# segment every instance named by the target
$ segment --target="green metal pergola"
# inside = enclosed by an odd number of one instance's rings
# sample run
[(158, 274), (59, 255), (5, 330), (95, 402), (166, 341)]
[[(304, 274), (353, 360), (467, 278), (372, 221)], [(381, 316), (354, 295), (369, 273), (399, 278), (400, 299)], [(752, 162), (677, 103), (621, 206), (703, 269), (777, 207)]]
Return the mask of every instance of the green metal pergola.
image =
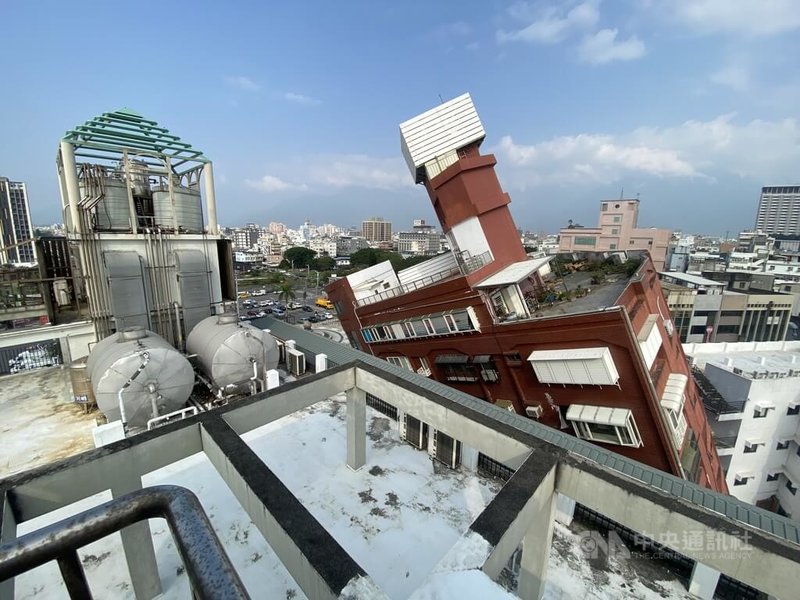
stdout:
[[(131, 109), (123, 108), (116, 111), (104, 113), (68, 131), (62, 139), (74, 145), (76, 156), (107, 160), (119, 160), (125, 153), (134, 154), (140, 157), (152, 157), (166, 162), (174, 173), (179, 173), (178, 166), (187, 165), (183, 171), (195, 168), (201, 164), (211, 162), (202, 153), (170, 132), (155, 121), (149, 120)], [(164, 163), (154, 164), (146, 160), (150, 165), (164, 167)]]

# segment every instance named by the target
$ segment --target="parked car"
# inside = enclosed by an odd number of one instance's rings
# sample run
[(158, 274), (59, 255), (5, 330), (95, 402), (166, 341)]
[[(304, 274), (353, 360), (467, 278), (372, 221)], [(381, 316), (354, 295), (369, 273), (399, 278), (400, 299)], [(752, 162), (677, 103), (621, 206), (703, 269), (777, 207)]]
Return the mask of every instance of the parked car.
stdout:
[(302, 305), (300, 303), (296, 302), (289, 302), (288, 305), (288, 309), (291, 310), (298, 309), (302, 307)]
[(307, 305), (303, 305), (305, 306), (302, 306), (302, 310), (306, 312), (314, 312), (314, 310), (311, 306)]
[(326, 320), (334, 318), (332, 313), (327, 313), (327, 312), (323, 315)]
[(273, 306), (278, 309), (284, 311), (286, 310), (286, 306), (281, 303), (277, 303)]
[(265, 300), (264, 301), (260, 301), (259, 304), (260, 307), (266, 307), (270, 306), (270, 302)]
[(246, 314), (250, 317), (257, 317), (258, 315), (258, 313), (257, 312), (253, 310), (249, 310)]
[(285, 317), (286, 313), (285, 310), (277, 307), (273, 309), (272, 314), (277, 318), (281, 318)]
[(306, 321), (313, 323), (319, 323), (321, 319), (315, 314), (313, 314), (308, 317), (307, 317)]

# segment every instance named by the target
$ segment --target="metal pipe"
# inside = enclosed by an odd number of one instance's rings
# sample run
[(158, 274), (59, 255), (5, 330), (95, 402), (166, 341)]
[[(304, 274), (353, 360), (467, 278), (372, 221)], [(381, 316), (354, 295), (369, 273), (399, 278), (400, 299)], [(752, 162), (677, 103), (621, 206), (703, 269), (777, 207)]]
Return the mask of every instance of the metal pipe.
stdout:
[(79, 216), (78, 205), (80, 197), (80, 190), (77, 177), (77, 168), (75, 160), (74, 147), (70, 142), (63, 140), (60, 143), (61, 160), (62, 160), (66, 191), (69, 204), (69, 212), (72, 223), (72, 233), (81, 233), (81, 228)]
[(177, 337), (178, 343), (178, 348), (180, 351), (184, 351), (184, 343), (181, 325), (180, 312), (180, 307), (178, 301), (173, 301), (172, 305), (174, 309), (175, 325), (175, 329)]
[(214, 181), (212, 163), (208, 161), (203, 168), (204, 182), (208, 214), (208, 233), (211, 235), (218, 235), (217, 212), (214, 185)]
[(138, 234), (138, 220), (133, 197), (132, 184), (133, 181), (130, 166), (130, 160), (128, 156), (128, 152), (125, 148), (123, 151), (123, 166), (125, 182), (128, 200), (131, 230), (133, 234)]

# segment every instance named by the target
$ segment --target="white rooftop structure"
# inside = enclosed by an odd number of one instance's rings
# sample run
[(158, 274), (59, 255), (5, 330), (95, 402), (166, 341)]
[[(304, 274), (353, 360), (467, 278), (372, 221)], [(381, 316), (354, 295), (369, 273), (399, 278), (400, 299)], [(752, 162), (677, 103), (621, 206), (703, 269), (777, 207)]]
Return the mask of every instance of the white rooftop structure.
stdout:
[(680, 285), (688, 284), (687, 287), (697, 288), (698, 287), (723, 288), (726, 287), (724, 283), (688, 273), (674, 272), (668, 272), (659, 272), (659, 276), (664, 280), (670, 281)]
[(416, 182), (422, 181), (420, 168), (430, 161), (484, 138), (485, 132), (469, 93), (465, 93), (400, 124), (401, 142), (401, 149), (410, 171)]
[(475, 285), (474, 287), (479, 289), (484, 288), (490, 288), (516, 284), (538, 271), (552, 260), (553, 256), (548, 256), (540, 258), (513, 263), (509, 265)]

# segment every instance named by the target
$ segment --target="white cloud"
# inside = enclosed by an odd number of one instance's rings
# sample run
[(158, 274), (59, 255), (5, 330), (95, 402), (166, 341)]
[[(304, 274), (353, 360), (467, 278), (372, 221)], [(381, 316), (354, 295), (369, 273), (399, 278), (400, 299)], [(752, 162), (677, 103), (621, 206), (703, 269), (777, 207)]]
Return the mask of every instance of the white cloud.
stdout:
[(248, 187), (266, 192), (312, 191), (322, 193), (333, 189), (356, 188), (382, 190), (390, 190), (412, 187), (414, 182), (403, 161), (398, 158), (381, 158), (364, 155), (311, 155), (294, 157), (280, 164), (271, 165), (269, 171), (280, 176), (270, 174), (257, 179), (246, 179), (245, 183)]
[(286, 92), (281, 95), (286, 100), (295, 103), (305, 105), (317, 105), (321, 104), (321, 101), (315, 98), (302, 94), (294, 92)]
[(698, 31), (706, 33), (729, 33), (755, 36), (779, 34), (800, 29), (800, 7), (797, 0), (668, 0), (661, 5), (667, 11)]
[(746, 91), (750, 86), (750, 75), (747, 69), (740, 65), (729, 65), (712, 74), (710, 78), (712, 82), (732, 89), (738, 91)]
[(260, 90), (261, 86), (251, 78), (239, 75), (241, 76), (231, 76), (225, 77), (225, 83), (231, 87), (233, 87), (243, 91), (255, 92)]
[(587, 35), (582, 41), (578, 50), (581, 61), (595, 65), (605, 64), (619, 60), (624, 61), (635, 60), (644, 56), (646, 52), (644, 43), (635, 36), (632, 36), (626, 40), (617, 40), (618, 29), (603, 29), (593, 34)]
[(362, 155), (333, 155), (316, 157), (312, 159), (308, 169), (309, 176), (314, 183), (322, 186), (345, 187), (355, 187), (379, 189), (393, 189), (413, 186), (414, 182), (403, 161), (399, 159), (389, 158), (379, 158)]
[(734, 115), (723, 115), (709, 121), (688, 121), (672, 128), (643, 127), (621, 135), (590, 133), (559, 137), (529, 145), (519, 144), (506, 135), (495, 150), (504, 179), (513, 187), (523, 189), (532, 185), (554, 184), (577, 185), (591, 185), (614, 183), (638, 174), (666, 178), (697, 178), (712, 179), (736, 177), (750, 178), (763, 183), (794, 179), (800, 156), (800, 126), (795, 119), (771, 121), (755, 120), (741, 124), (735, 122)]
[[(553, 44), (562, 41), (567, 35), (576, 30), (584, 30), (593, 28), (599, 20), (599, 13), (596, 0), (587, 0), (566, 12), (555, 7), (550, 7), (540, 14), (538, 18), (525, 27), (515, 31), (507, 31), (501, 30), (497, 32), (497, 41), (502, 42), (519, 41), (546, 44)], [(530, 11), (526, 6), (517, 4), (508, 11), (515, 18), (522, 19), (529, 15)]]
[(272, 193), (276, 192), (299, 191), (304, 191), (308, 189), (307, 184), (296, 184), (288, 182), (278, 177), (271, 175), (266, 175), (257, 180), (247, 179), (244, 181), (247, 186), (260, 191)]

